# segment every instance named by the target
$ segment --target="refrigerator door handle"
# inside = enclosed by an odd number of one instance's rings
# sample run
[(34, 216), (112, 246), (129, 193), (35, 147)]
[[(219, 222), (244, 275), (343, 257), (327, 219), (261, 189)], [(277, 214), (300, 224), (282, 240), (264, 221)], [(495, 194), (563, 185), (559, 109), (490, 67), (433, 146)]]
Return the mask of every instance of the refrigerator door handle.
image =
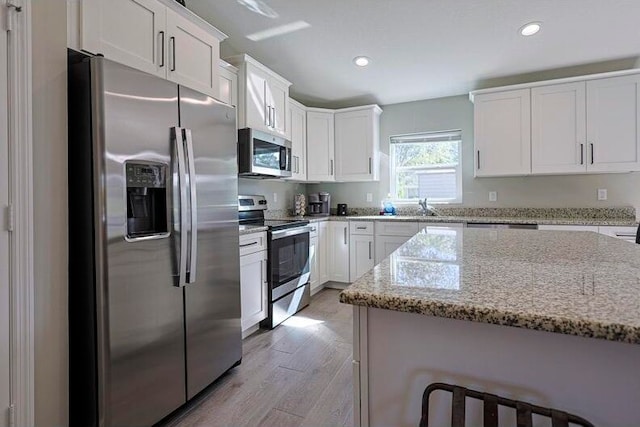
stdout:
[(186, 168), (182, 129), (179, 127), (172, 127), (172, 138), (174, 142), (174, 148), (177, 160), (177, 171), (179, 187), (179, 220), (180, 234), (178, 268), (178, 278), (177, 287), (184, 287), (186, 283), (187, 244), (186, 236), (187, 224), (187, 218), (185, 214), (185, 210), (187, 205), (186, 178)]
[(190, 225), (189, 229), (190, 233), (190, 237), (189, 266), (188, 266), (186, 282), (189, 283), (194, 283), (196, 279), (197, 244), (197, 202), (196, 181), (195, 162), (193, 150), (192, 130), (188, 129), (183, 130), (186, 145), (187, 161), (189, 178), (190, 216)]

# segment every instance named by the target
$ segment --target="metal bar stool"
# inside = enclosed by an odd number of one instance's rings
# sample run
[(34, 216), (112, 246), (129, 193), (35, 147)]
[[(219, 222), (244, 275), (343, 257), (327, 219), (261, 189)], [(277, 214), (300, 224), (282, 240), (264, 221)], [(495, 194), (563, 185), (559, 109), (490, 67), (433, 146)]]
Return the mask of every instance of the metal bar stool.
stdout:
[(419, 426), (428, 427), (429, 413), (429, 398), (431, 393), (436, 390), (447, 391), (453, 393), (451, 427), (465, 427), (465, 405), (467, 397), (483, 401), (483, 411), (484, 427), (498, 427), (498, 406), (504, 406), (516, 409), (517, 427), (532, 427), (532, 415), (535, 414), (550, 418), (552, 422), (552, 427), (568, 427), (570, 423), (585, 427), (594, 427), (592, 423), (578, 416), (554, 409), (539, 406), (520, 401), (504, 398), (493, 394), (480, 392), (463, 387), (442, 383), (434, 383), (427, 386), (423, 394), (422, 405), (422, 415)]

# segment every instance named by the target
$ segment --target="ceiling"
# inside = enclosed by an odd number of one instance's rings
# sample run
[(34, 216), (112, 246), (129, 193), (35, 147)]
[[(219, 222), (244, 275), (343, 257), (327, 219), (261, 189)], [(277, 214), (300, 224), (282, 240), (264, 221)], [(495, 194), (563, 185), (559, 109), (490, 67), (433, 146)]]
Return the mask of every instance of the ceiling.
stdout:
[[(239, 0), (186, 0), (189, 8), (230, 36), (222, 45), (222, 54), (247, 53), (292, 82), (291, 96), (309, 106), (340, 107), (374, 102), (382, 105), (463, 94), (474, 89), (537, 80), (629, 68), (640, 66), (636, 58), (640, 55), (640, 0)], [(259, 41), (248, 40), (247, 35), (298, 21), (306, 21), (310, 27)], [(263, 3), (279, 15), (274, 18), (262, 16), (239, 3), (243, 1)], [(517, 30), (530, 21), (542, 21), (542, 30), (534, 36), (522, 37)], [(370, 66), (357, 68), (352, 61), (357, 54), (371, 57)]]

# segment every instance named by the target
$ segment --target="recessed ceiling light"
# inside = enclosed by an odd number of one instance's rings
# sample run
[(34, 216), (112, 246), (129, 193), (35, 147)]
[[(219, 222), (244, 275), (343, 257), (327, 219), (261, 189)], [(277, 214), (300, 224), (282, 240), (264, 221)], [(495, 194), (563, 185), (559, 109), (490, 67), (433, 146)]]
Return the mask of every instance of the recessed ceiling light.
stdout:
[(368, 57), (364, 56), (358, 56), (354, 58), (353, 61), (357, 66), (363, 67), (367, 66), (370, 62), (370, 60)]
[(541, 28), (541, 23), (539, 22), (530, 22), (532, 23), (528, 23), (521, 27), (519, 31), (522, 36), (531, 36), (539, 32)]

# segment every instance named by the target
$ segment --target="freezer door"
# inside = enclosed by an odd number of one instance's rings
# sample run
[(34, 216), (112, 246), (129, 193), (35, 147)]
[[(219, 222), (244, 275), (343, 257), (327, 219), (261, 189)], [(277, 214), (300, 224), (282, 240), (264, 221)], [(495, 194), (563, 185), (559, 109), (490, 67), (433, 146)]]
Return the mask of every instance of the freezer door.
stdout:
[[(178, 88), (175, 84), (100, 58), (92, 59), (96, 108), (95, 133), (96, 144), (94, 154), (103, 165), (105, 173), (96, 183), (96, 196), (103, 199), (106, 208), (100, 226), (105, 228), (105, 249), (106, 283), (102, 293), (105, 301), (102, 336), (105, 349), (103, 353), (104, 414), (106, 426), (149, 426), (160, 420), (185, 402), (183, 289), (176, 286), (177, 264), (176, 249), (180, 233), (175, 227), (173, 171), (171, 128), (178, 125)], [(149, 163), (163, 166), (166, 171), (167, 233), (136, 238), (134, 234), (127, 236), (127, 203), (133, 203), (127, 195), (128, 178), (127, 166)], [(138, 205), (137, 212), (145, 209)]]
[(185, 129), (185, 142), (188, 146), (189, 130), (192, 149), (190, 162), (195, 166), (195, 193), (191, 204), (197, 209), (189, 217), (193, 219), (193, 230), (189, 247), (187, 282), (185, 289), (186, 348), (187, 366), (187, 399), (191, 398), (239, 361), (242, 355), (241, 340), (238, 216), (237, 205), (237, 138), (234, 109), (204, 95), (180, 86), (180, 107), (181, 127)]

